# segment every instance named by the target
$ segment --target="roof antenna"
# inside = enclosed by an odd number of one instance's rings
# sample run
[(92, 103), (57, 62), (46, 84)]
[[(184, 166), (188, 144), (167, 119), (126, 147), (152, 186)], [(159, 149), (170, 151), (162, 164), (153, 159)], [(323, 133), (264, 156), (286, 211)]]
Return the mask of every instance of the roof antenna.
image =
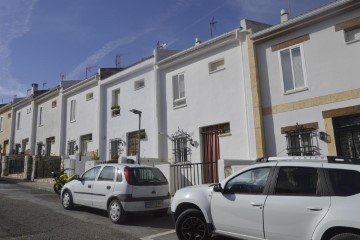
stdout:
[(116, 68), (120, 68), (121, 66), (121, 60), (122, 54), (118, 54), (117, 56), (116, 54), (116, 58), (115, 62)]
[(44, 90), (47, 84), (45, 81), (42, 83), (42, 89)]
[(167, 45), (167, 44), (163, 42), (162, 44), (159, 40), (157, 43), (157, 49), (162, 49), (166, 47)]
[(288, 10), (289, 16), (291, 19), (291, 0), (288, 0)]
[(86, 68), (86, 78), (88, 78), (88, 73), (90, 73), (91, 72), (93, 68), (97, 67), (98, 66), (93, 66), (87, 65)]
[(217, 20), (216, 22), (214, 17), (213, 17), (210, 23), (210, 27), (211, 37), (212, 40), (213, 36), (213, 29), (216, 30), (216, 28)]
[(66, 74), (64, 73), (60, 73), (60, 80), (62, 81), (66, 80)]

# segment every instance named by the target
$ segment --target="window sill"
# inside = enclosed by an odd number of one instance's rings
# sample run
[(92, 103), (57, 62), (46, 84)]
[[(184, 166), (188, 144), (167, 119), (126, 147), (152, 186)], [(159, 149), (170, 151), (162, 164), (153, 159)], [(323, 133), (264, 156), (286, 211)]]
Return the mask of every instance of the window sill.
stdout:
[(172, 108), (174, 109), (174, 110), (185, 107), (187, 107), (187, 104), (182, 104), (184, 105), (180, 105)]
[(355, 43), (360, 41), (360, 39), (355, 39), (357, 40), (346, 41), (346, 44), (350, 44)]
[(225, 67), (222, 68), (217, 70), (211, 71), (209, 71), (209, 74), (212, 74), (217, 72), (222, 71), (226, 69)]
[(76, 122), (76, 120), (70, 120), (70, 123), (72, 123)]
[(145, 88), (145, 86), (141, 86), (143, 87), (139, 87), (134, 89), (135, 91)]
[(232, 134), (230, 133), (222, 133), (224, 134), (220, 134), (217, 136), (222, 137), (232, 136)]
[(287, 95), (289, 95), (294, 93), (303, 92), (301, 91), (306, 91), (310, 88), (306, 87), (301, 87), (303, 88), (299, 88), (287, 91), (282, 94)]

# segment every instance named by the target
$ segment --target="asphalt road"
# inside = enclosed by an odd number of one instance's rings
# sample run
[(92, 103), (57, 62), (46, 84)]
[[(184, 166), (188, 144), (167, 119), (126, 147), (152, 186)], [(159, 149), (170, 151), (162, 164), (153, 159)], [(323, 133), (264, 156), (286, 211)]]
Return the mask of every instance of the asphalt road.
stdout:
[[(0, 239), (9, 240), (50, 240), (65, 239), (70, 240), (74, 239), (79, 240), (103, 239), (110, 240), (114, 239), (129, 240), (137, 239), (146, 240), (175, 240), (177, 239), (174, 229), (174, 224), (170, 215), (159, 217), (155, 217), (150, 214), (138, 214), (130, 215), (125, 224), (121, 225), (111, 223), (109, 219), (106, 211), (99, 210), (85, 207), (78, 207), (70, 211), (63, 209), (59, 196), (52, 192), (37, 189), (10, 182), (4, 181), (0, 179)], [(230, 238), (218, 237), (213, 237), (212, 240), (230, 240)]]

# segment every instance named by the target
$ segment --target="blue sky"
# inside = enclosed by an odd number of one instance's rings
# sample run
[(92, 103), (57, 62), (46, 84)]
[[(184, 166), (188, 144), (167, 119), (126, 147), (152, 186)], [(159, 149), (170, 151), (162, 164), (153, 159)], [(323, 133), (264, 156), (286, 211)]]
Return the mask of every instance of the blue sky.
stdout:
[[(56, 0), (0, 0), (0, 101), (5, 103), (11, 101), (14, 95), (25, 96), (32, 83), (38, 83), (40, 89), (52, 88), (59, 84), (62, 74), (66, 74), (66, 80), (79, 80), (85, 78), (87, 65), (93, 67), (89, 75), (95, 74), (99, 67), (115, 67), (115, 60), (117, 55), (121, 55), (121, 67), (125, 67), (143, 58), (150, 56), (158, 41), (167, 43), (167, 48), (182, 50), (193, 46), (195, 37), (199, 37), (203, 41), (210, 39), (210, 32), (209, 23), (213, 17), (218, 22), (212, 36), (217, 36), (239, 27), (240, 20), (245, 18), (270, 24), (279, 24), (280, 9), (289, 7), (289, 0)], [(290, 0), (291, 15), (294, 16), (335, 1), (333, 0)]]

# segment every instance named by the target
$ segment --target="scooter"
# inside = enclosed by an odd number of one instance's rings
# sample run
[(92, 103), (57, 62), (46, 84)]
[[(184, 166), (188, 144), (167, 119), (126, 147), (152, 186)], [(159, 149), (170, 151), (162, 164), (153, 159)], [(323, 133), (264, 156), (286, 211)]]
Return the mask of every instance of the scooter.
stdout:
[(55, 183), (53, 187), (54, 191), (59, 195), (60, 195), (62, 187), (68, 182), (69, 182), (73, 179), (75, 175), (70, 177), (69, 177), (65, 171), (69, 170), (69, 168), (67, 168), (58, 173), (52, 172), (51, 173), (54, 179)]

